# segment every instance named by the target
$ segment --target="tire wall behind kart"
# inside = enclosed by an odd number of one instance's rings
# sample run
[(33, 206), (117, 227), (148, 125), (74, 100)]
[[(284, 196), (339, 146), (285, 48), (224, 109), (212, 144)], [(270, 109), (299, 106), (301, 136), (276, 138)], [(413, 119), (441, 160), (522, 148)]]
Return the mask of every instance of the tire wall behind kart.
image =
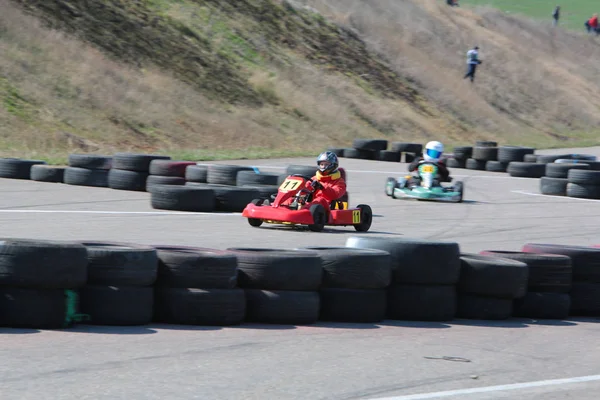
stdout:
[(87, 254), (84, 245), (72, 242), (20, 239), (3, 239), (0, 248), (0, 315), (0, 327), (43, 329), (54, 329), (63, 327), (69, 320), (68, 299), (77, 298), (77, 290), (84, 286), (87, 280)]
[(228, 251), (236, 255), (238, 262), (238, 285), (245, 290), (246, 304), (246, 318), (248, 322), (304, 325), (315, 323), (319, 319), (320, 305), (319, 288), (322, 281), (322, 260), (317, 252), (308, 250), (289, 250), (254, 248), (229, 248)]
[(553, 254), (567, 256), (571, 259), (572, 267), (572, 286), (569, 293), (570, 299), (570, 303), (569, 316), (591, 316), (596, 317), (600, 316), (600, 248), (552, 244), (536, 243), (526, 243), (521, 250), (524, 252), (538, 254)]
[(350, 237), (346, 242), (346, 247), (383, 250), (390, 253), (392, 274), (391, 284), (388, 288), (387, 309), (386, 315), (388, 319), (431, 321), (448, 321), (453, 319), (456, 313), (456, 284), (459, 278), (460, 270), (459, 249), (457, 243), (448, 242), (424, 241), (416, 239), (392, 238), (380, 238)]
[(146, 183), (149, 175), (150, 165), (153, 160), (171, 160), (169, 156), (147, 154), (127, 153), (116, 153), (113, 157), (112, 167), (108, 176), (108, 187), (119, 190), (138, 191), (146, 191)]

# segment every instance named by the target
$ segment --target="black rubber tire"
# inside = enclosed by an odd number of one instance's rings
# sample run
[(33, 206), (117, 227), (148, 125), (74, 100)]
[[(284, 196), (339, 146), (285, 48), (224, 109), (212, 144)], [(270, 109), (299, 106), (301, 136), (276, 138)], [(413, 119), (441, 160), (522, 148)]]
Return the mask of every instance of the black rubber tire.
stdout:
[(87, 282), (87, 268), (88, 260), (86, 248), (80, 243), (22, 239), (6, 239), (0, 238), (0, 286), (48, 289), (72, 289), (82, 287)]
[(288, 165), (286, 168), (284, 179), (277, 183), (279, 184), (284, 181), (286, 177), (290, 175), (297, 174), (303, 175), (311, 177), (315, 175), (317, 170), (316, 166), (294, 165)]
[(486, 162), (487, 161), (481, 160), (477, 160), (472, 158), (468, 158), (465, 165), (466, 169), (475, 170), (485, 170)]
[(480, 161), (497, 161), (498, 155), (498, 148), (489, 146), (477, 146), (472, 148), (473, 149), (471, 158)]
[(498, 149), (498, 153), (497, 157), (498, 161), (503, 163), (507, 165), (509, 162), (516, 161), (520, 162), (525, 161), (525, 156), (530, 154), (534, 154), (535, 149), (530, 147), (512, 146), (499, 146)]
[(457, 310), (456, 317), (460, 318), (480, 320), (504, 320), (510, 318), (513, 312), (513, 300), (509, 299), (498, 298), (459, 293), (457, 300)]
[(570, 158), (570, 155), (566, 154), (556, 155), (543, 155), (539, 154), (541, 155), (537, 155), (536, 162), (541, 164), (554, 163), (557, 159)]
[(260, 197), (260, 192), (254, 188), (246, 186), (242, 187), (236, 186), (209, 184), (204, 185), (206, 186), (199, 185), (189, 186), (187, 187), (205, 187), (210, 189), (214, 192), (215, 202), (215, 210), (225, 212), (240, 212), (253, 200)]
[(522, 252), (489, 250), (480, 252), (481, 255), (510, 259), (525, 263), (528, 267), (528, 273), (527, 290), (533, 292), (543, 292), (568, 293), (571, 289), (573, 271), (571, 259), (567, 256), (554, 254), (539, 254)]
[(461, 181), (457, 181), (454, 185), (454, 189), (455, 191), (460, 193), (460, 195), (459, 199), (454, 202), (459, 203), (463, 202), (464, 198), (464, 183)]
[(68, 163), (70, 167), (74, 167), (90, 169), (99, 169), (108, 170), (112, 168), (112, 162), (113, 158), (110, 156), (101, 155), (85, 154), (70, 154), (68, 157)]
[(74, 167), (66, 167), (64, 174), (64, 182), (65, 184), (81, 186), (100, 187), (108, 187), (108, 177), (109, 171), (104, 169), (89, 169)]
[(44, 165), (48, 164), (44, 161), (38, 160), (30, 160), (11, 158), (0, 158), (0, 178), (19, 179), (30, 180), (31, 172), (31, 167), (34, 165)]
[(151, 206), (155, 209), (172, 210), (194, 212), (211, 212), (215, 211), (216, 205), (215, 193), (213, 189), (209, 188), (193, 186), (161, 185), (153, 185), (151, 189)]
[(578, 169), (589, 170), (590, 168), (589, 164), (579, 163), (548, 163), (546, 165), (545, 176), (555, 178), (568, 178), (569, 170), (574, 169)]
[(88, 278), (87, 282), (92, 285), (115, 286), (147, 286), (152, 285), (156, 281), (158, 268), (158, 260), (157, 251), (153, 247), (142, 245), (126, 243), (110, 242), (80, 242), (86, 247), (88, 262), (87, 272)]
[(527, 293), (525, 297), (514, 301), (514, 306), (513, 316), (517, 317), (537, 319), (565, 319), (569, 316), (571, 304), (571, 299), (569, 294), (563, 293), (532, 292)]
[[(264, 222), (260, 219), (254, 218), (248, 218), (248, 222), (250, 226), (259, 228), (263, 223)], [(261, 205), (265, 202), (264, 201), (263, 199), (253, 199), (251, 202), (251, 204), (257, 205)]]
[(339, 158), (344, 157), (344, 148), (339, 148), (329, 147), (331, 148), (327, 148), (327, 151), (333, 152)]
[[(540, 180), (540, 193), (547, 195), (566, 196), (566, 193), (568, 181), (566, 178), (555, 178), (543, 176)], [(551, 165), (550, 163), (546, 165)]]
[(450, 158), (448, 158), (446, 164), (448, 168), (466, 168), (466, 160), (462, 159)]
[(510, 176), (516, 177), (537, 178), (541, 178), (545, 173), (546, 165), (537, 163), (517, 162), (511, 162), (508, 164), (507, 171)]
[(373, 214), (370, 205), (360, 204), (356, 206), (361, 210), (361, 222), (354, 225), (355, 230), (359, 232), (367, 232), (370, 228), (372, 224)]
[(600, 283), (600, 248), (589, 247), (585, 246), (578, 246), (551, 244), (528, 243), (523, 246), (521, 251), (529, 253), (546, 254), (558, 254), (570, 257), (572, 268), (572, 278), (573, 282), (588, 283)]
[(320, 287), (322, 279), (322, 261), (317, 252), (305, 250), (294, 250), (247, 248), (227, 248), (238, 257), (238, 286), (242, 288), (254, 289), (281, 290), (315, 291)]
[(385, 289), (351, 289), (329, 288), (324, 288), (319, 291), (320, 299), (320, 313), (319, 320), (326, 321), (357, 323), (375, 323), (384, 320), (386, 315), (387, 294)]
[(146, 191), (146, 182), (149, 175), (147, 172), (142, 172), (118, 169), (113, 169), (109, 170), (108, 181), (108, 185), (111, 189), (133, 191)]
[(191, 182), (207, 183), (207, 179), (208, 165), (192, 165), (187, 167), (185, 173), (185, 177), (186, 181)]
[(600, 317), (600, 284), (594, 283), (574, 282), (570, 293), (571, 301), (571, 307), (569, 315), (574, 316), (583, 316)]
[(600, 199), (600, 185), (580, 184), (576, 183), (568, 182), (566, 188), (566, 193), (568, 197), (590, 199)]
[(237, 186), (237, 176), (238, 172), (243, 171), (253, 171), (253, 168), (245, 166), (236, 165), (218, 164), (213, 164), (208, 166), (207, 177), (207, 183), (212, 184), (217, 184), (233, 186)]
[(320, 204), (312, 204), (309, 209), (313, 219), (313, 224), (309, 224), (308, 227), (309, 230), (315, 232), (321, 232), (324, 228), (327, 221), (327, 215), (324, 207)]
[(508, 163), (498, 161), (490, 160), (486, 162), (485, 166), (485, 170), (491, 172), (506, 172), (507, 164)]
[(255, 189), (259, 194), (258, 198), (271, 201), (277, 195), (278, 191), (278, 185), (243, 185), (242, 187), (251, 189)]
[(149, 173), (151, 176), (155, 175), (173, 177), (185, 178), (187, 168), (190, 166), (195, 166), (197, 163), (190, 161), (185, 161), (167, 160), (155, 159), (150, 162), (149, 167)]
[(318, 292), (296, 291), (272, 291), (264, 290), (246, 289), (246, 319), (248, 322), (281, 324), (302, 325), (312, 324), (318, 322), (320, 307), (320, 298)]
[(534, 154), (526, 154), (523, 158), (523, 160), (521, 161), (528, 162), (537, 162), (538, 155)]
[(422, 153), (423, 145), (419, 143), (399, 142), (392, 142), (391, 145), (391, 150), (396, 152), (405, 153), (421, 154)]
[(476, 295), (486, 296), (499, 298), (512, 299), (522, 297), (527, 293), (528, 275), (528, 267), (526, 263), (514, 260), (492, 256), (465, 253), (460, 256), (461, 264), (461, 272), (458, 287), (459, 291)]
[(65, 291), (61, 289), (31, 289), (11, 287), (0, 287), (0, 327), (17, 328), (42, 329), (58, 329), (64, 326), (66, 314), (66, 300)]
[(113, 157), (112, 169), (116, 169), (149, 173), (150, 163), (154, 160), (171, 160), (170, 156), (148, 154), (128, 153), (116, 153)]
[(381, 249), (390, 253), (393, 273), (392, 282), (403, 284), (449, 285), (458, 283), (460, 271), (459, 247), (457, 243), (404, 238), (355, 236), (347, 239), (345, 247)]
[(257, 173), (253, 171), (239, 171), (237, 175), (237, 185), (240, 186), (263, 185), (271, 185), (275, 186), (278, 182), (279, 174), (267, 173)]
[(356, 149), (365, 150), (371, 150), (377, 152), (387, 149), (388, 144), (388, 140), (374, 139), (354, 139), (352, 147)]
[(321, 288), (367, 289), (377, 289), (386, 288), (391, 283), (391, 257), (389, 253), (383, 250), (369, 249), (364, 249), (345, 247), (305, 247), (298, 250), (309, 250), (317, 252), (322, 261), (323, 274)]
[(394, 162), (400, 162), (402, 153), (397, 151), (389, 150), (382, 150), (378, 152), (378, 157), (377, 159), (381, 161)]
[(151, 192), (152, 187), (155, 185), (176, 185), (183, 186), (186, 182), (185, 178), (181, 177), (172, 176), (152, 175), (148, 175), (146, 182), (146, 191)]
[(237, 286), (237, 256), (229, 252), (215, 249), (185, 248), (165, 246), (155, 246), (158, 257), (158, 272), (155, 286), (164, 287), (210, 289), (231, 289)]
[(457, 160), (462, 161), (463, 165), (465, 164), (467, 159), (472, 157), (472, 155), (473, 147), (469, 146), (458, 146), (453, 148), (453, 157)]
[(582, 185), (600, 185), (600, 171), (574, 169), (570, 169), (567, 176), (569, 183), (574, 183)]
[(59, 167), (43, 165), (32, 165), (30, 172), (30, 179), (36, 181), (47, 182), (62, 183), (64, 180), (64, 175), (65, 167)]
[(236, 288), (226, 289), (168, 288), (158, 287), (155, 291), (155, 304), (154, 321), (162, 323), (186, 325), (221, 326), (239, 325), (244, 321), (246, 313), (246, 296), (244, 290)]
[(95, 325), (130, 326), (146, 325), (152, 322), (153, 314), (154, 289), (150, 287), (102, 286), (88, 285), (80, 290), (80, 305), (81, 313), (89, 315), (89, 322), (86, 324)]
[(344, 151), (345, 158), (359, 159), (370, 160), (376, 160), (377, 156), (377, 152), (375, 150), (363, 149), (350, 148), (346, 148)]
[(475, 142), (475, 147), (497, 147), (498, 145), (498, 143), (496, 141), (480, 140)]
[(394, 284), (388, 288), (388, 299), (387, 318), (395, 320), (439, 321), (450, 321), (455, 317), (457, 304), (456, 303), (456, 289), (454, 285), (402, 285)]

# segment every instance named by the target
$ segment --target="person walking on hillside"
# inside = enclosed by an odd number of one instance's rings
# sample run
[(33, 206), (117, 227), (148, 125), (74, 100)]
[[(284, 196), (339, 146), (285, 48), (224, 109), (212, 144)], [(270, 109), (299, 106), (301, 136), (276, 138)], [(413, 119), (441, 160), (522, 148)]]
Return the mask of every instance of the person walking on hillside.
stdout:
[(483, 62), (479, 58), (479, 52), (478, 54), (479, 46), (473, 46), (475, 47), (467, 52), (467, 63), (468, 69), (466, 74), (463, 79), (470, 77), (471, 82), (475, 81), (474, 80), (477, 66)]
[(595, 13), (585, 24), (586, 27), (588, 32), (593, 31), (597, 33), (598, 33), (598, 14)]
[(553, 26), (557, 26), (560, 16), (560, 7), (561, 6), (557, 5), (554, 10), (552, 14), (553, 20)]

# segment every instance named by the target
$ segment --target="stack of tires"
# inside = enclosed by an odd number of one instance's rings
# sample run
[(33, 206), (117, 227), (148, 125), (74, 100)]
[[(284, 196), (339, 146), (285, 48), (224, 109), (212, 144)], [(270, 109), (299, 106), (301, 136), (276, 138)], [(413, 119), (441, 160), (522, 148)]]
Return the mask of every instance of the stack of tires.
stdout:
[(501, 320), (510, 318), (513, 313), (513, 301), (526, 296), (528, 277), (528, 268), (526, 263), (504, 258), (465, 253), (460, 256), (461, 271), (458, 286), (458, 302), (457, 317), (466, 319), (489, 320)]
[(187, 167), (196, 165), (196, 162), (155, 159), (150, 162), (149, 169), (149, 175), (146, 181), (146, 191), (151, 192), (152, 187), (156, 185), (178, 185), (183, 186), (186, 182), (185, 176)]
[(499, 146), (497, 154), (497, 160), (491, 160), (487, 162), (485, 167), (486, 171), (497, 172), (506, 172), (508, 167), (511, 162), (524, 162), (525, 156), (535, 153), (535, 149), (530, 147), (514, 146)]
[[(185, 187), (195, 189), (207, 189), (212, 190), (214, 197), (214, 210), (226, 212), (241, 212), (253, 199), (261, 198), (261, 191), (257, 188), (245, 186), (242, 187), (238, 186), (238, 173), (241, 171), (255, 171), (252, 167), (222, 164), (213, 164), (207, 166), (206, 179), (206, 183), (187, 181)], [(191, 165), (189, 168), (195, 168)]]
[(264, 173), (256, 169), (252, 171), (244, 170), (237, 172), (237, 186), (247, 188), (254, 189), (258, 191), (260, 199), (271, 199), (273, 195), (277, 194), (279, 184), (282, 174)]
[(246, 322), (303, 325), (315, 323), (319, 317), (320, 303), (318, 291), (322, 281), (322, 260), (316, 252), (305, 250), (290, 250), (247, 248), (231, 248), (227, 250), (236, 255), (238, 262), (238, 286), (244, 289), (246, 298)]
[(27, 180), (31, 179), (31, 170), (33, 166), (38, 165), (44, 165), (48, 164), (44, 161), (38, 160), (29, 160), (13, 158), (0, 158), (0, 178), (19, 179)]
[(244, 290), (237, 288), (237, 257), (233, 254), (225, 251), (219, 250), (185, 247), (156, 246), (159, 261), (158, 268), (158, 275), (155, 288), (154, 322), (187, 325), (204, 325), (219, 326), (236, 325), (242, 323), (245, 318), (246, 302)]
[(448, 321), (453, 319), (456, 313), (456, 284), (458, 280), (460, 271), (459, 254), (459, 247), (457, 243), (417, 240), (419, 239), (349, 237), (346, 242), (346, 247), (376, 249), (388, 252), (391, 256), (392, 275), (391, 284), (388, 288), (387, 318), (397, 320), (440, 321)]
[(468, 159), (470, 159), (472, 155), (473, 147), (469, 146), (458, 146), (453, 149), (452, 157), (446, 158), (446, 165), (450, 168), (466, 168), (466, 164)]
[(569, 170), (574, 169), (580, 169), (589, 170), (589, 164), (579, 163), (549, 163), (545, 165), (545, 176), (541, 177), (540, 182), (540, 192), (547, 195), (566, 196), (567, 192), (568, 178)]
[(568, 171), (566, 191), (567, 196), (571, 197), (589, 199), (600, 199), (600, 171), (573, 168)]
[(154, 160), (169, 160), (172, 158), (168, 156), (146, 154), (124, 153), (116, 153), (113, 157), (113, 164), (108, 177), (108, 186), (113, 189), (133, 191), (146, 191), (146, 182), (149, 175), (150, 163)]
[(112, 158), (108, 156), (83, 154), (69, 154), (69, 167), (64, 170), (64, 184), (95, 187), (108, 187), (108, 181), (109, 171), (112, 165)]
[(77, 290), (85, 285), (87, 277), (87, 265), (88, 261), (86, 249), (83, 245), (77, 243), (18, 239), (3, 239), (0, 243), (0, 327), (47, 329), (55, 329), (69, 326), (79, 318), (77, 307)]
[(387, 298), (386, 291), (391, 279), (391, 257), (388, 252), (380, 250), (343, 247), (307, 247), (300, 250), (309, 250), (316, 251), (322, 259), (323, 277), (319, 292), (320, 296), (320, 321), (327, 321), (363, 323), (375, 323), (385, 319)]
[(497, 161), (498, 151), (497, 142), (489, 141), (477, 141), (475, 145), (472, 150), (471, 158), (466, 159), (466, 168), (473, 170), (486, 170), (487, 163), (493, 161)]
[(58, 166), (54, 166), (43, 164), (37, 164), (31, 166), (30, 173), (30, 179), (36, 181), (45, 182), (60, 183), (64, 183), (64, 174), (67, 167)]
[(569, 315), (574, 316), (587, 316), (600, 317), (600, 248), (552, 244), (526, 243), (522, 249), (523, 252), (540, 254), (556, 254), (570, 257), (572, 265), (572, 284), (570, 292), (571, 305)]
[(87, 250), (88, 265), (87, 274), (87, 284), (80, 290), (81, 312), (89, 316), (89, 324), (98, 325), (110, 325), (129, 326), (149, 324), (152, 320), (153, 312), (154, 291), (153, 286), (157, 276), (158, 260), (156, 250), (152, 247), (126, 243), (82, 242)]
[(400, 142), (393, 142), (391, 149), (389, 152), (390, 153), (385, 156), (391, 159), (388, 161), (403, 161), (409, 163), (422, 154), (422, 144), (418, 143)]
[(354, 139), (353, 142), (352, 148), (347, 148), (343, 150), (344, 157), (349, 158), (369, 160), (378, 160), (381, 151), (385, 151), (387, 149), (388, 141), (386, 140), (374, 139)]
[(480, 251), (481, 255), (511, 259), (527, 264), (528, 270), (527, 292), (525, 296), (514, 301), (514, 307), (513, 316), (536, 319), (565, 319), (569, 314), (571, 301), (569, 294), (572, 282), (572, 265), (571, 260), (568, 256), (551, 254), (536, 254), (523, 252), (501, 251)]

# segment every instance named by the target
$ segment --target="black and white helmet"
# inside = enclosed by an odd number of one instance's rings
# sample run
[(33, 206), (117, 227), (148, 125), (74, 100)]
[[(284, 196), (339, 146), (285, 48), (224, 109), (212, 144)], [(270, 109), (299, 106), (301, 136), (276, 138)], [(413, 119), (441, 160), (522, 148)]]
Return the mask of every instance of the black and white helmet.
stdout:
[[(328, 175), (334, 173), (338, 168), (339, 164), (338, 159), (336, 154), (330, 151), (327, 151), (322, 153), (318, 156), (317, 161), (318, 170), (324, 175)], [(320, 164), (324, 161), (328, 162), (327, 166), (322, 167)]]

